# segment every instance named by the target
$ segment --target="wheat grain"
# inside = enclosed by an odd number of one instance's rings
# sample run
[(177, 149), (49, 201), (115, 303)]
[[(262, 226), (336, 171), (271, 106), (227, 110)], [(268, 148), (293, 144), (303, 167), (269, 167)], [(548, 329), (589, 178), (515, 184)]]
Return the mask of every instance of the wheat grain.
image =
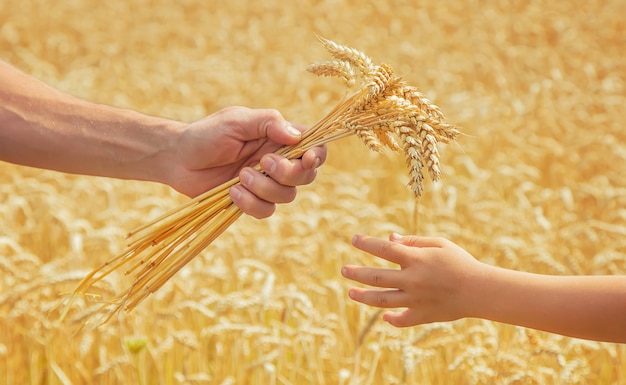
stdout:
[(344, 80), (344, 82), (347, 88), (353, 88), (356, 82), (356, 75), (353, 66), (349, 62), (337, 60), (315, 63), (308, 66), (307, 70), (312, 73), (319, 76), (325, 76), (338, 77)]
[(318, 38), (322, 44), (332, 56), (339, 60), (347, 62), (358, 69), (365, 78), (375, 71), (375, 67), (370, 58), (363, 53), (357, 50), (347, 46), (338, 44), (332, 41), (319, 36)]

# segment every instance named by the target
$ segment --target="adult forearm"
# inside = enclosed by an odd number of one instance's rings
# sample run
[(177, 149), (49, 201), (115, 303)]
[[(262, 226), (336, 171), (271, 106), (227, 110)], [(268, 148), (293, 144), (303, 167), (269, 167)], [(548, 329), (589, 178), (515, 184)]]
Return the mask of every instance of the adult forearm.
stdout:
[(475, 309), (477, 317), (546, 331), (574, 337), (615, 342), (626, 342), (626, 276), (552, 276), (526, 273), (491, 267), (485, 279), (476, 285), (478, 302)]
[(88, 102), (60, 92), (20, 72), (0, 61), (0, 160), (28, 166), (51, 169), (65, 172), (121, 178), (162, 181), (157, 165), (165, 162), (163, 149), (168, 148), (168, 141), (173, 140), (175, 131), (182, 127), (182, 123), (145, 115), (132, 111)]

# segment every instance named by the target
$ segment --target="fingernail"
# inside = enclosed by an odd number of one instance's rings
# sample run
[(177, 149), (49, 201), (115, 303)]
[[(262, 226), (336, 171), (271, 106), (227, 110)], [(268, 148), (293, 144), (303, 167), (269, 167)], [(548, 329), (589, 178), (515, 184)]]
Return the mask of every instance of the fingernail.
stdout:
[(400, 234), (395, 232), (394, 231), (391, 235), (392, 240), (398, 241), (402, 239), (404, 237)]
[(251, 172), (247, 171), (243, 171), (240, 175), (240, 178), (244, 185), (249, 186), (252, 184), (254, 177)]
[(345, 277), (347, 273), (347, 268), (345, 267), (344, 266), (341, 270), (341, 274)]
[(321, 164), (321, 159), (318, 157), (316, 157), (315, 162), (314, 168), (318, 168)]
[(349, 290), (348, 293), (349, 297), (352, 299), (356, 298), (355, 297), (354, 292), (353, 290)]
[(230, 189), (231, 198), (234, 200), (239, 200), (239, 197), (240, 199), (242, 193), (241, 192), (238, 188), (235, 187)]
[(285, 125), (286, 130), (291, 136), (298, 137), (298, 138), (301, 137), (301, 131), (299, 130), (294, 126), (290, 123), (286, 122)]
[(271, 157), (267, 156), (261, 160), (261, 165), (266, 172), (272, 173), (275, 171), (276, 167), (276, 163)]
[(357, 234), (356, 236), (355, 234), (352, 238), (352, 244), (354, 245), (356, 242), (358, 238)]

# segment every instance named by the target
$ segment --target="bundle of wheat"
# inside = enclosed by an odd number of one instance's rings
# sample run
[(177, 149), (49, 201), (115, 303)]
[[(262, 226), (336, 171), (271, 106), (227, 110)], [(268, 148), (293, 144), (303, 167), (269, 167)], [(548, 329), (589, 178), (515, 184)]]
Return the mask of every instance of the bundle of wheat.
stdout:
[[(403, 151), (409, 168), (409, 185), (418, 200), (423, 193), (424, 167), (433, 181), (440, 180), (440, 166), (437, 146), (439, 142), (448, 143), (456, 138), (460, 131), (446, 122), (440, 110), (413, 87), (408, 85), (395, 75), (391, 67), (385, 64), (376, 65), (362, 52), (320, 37), (320, 41), (334, 59), (313, 64), (307, 69), (315, 75), (340, 77), (346, 83), (349, 93), (332, 111), (303, 134), (302, 140), (297, 144), (284, 147), (275, 152), (290, 159), (298, 158), (308, 149), (356, 134), (370, 150), (379, 151), (386, 147), (394, 151)], [(158, 289), (229, 227), (242, 213), (229, 197), (229, 189), (240, 182), (238, 177), (229, 181), (172, 210), (129, 234), (130, 243), (124, 252), (93, 271), (81, 281), (69, 298), (63, 317), (77, 296), (89, 292), (92, 287), (108, 275), (124, 266), (129, 266), (125, 273), (134, 275), (134, 281), (129, 287), (98, 307), (98, 312), (104, 312), (103, 322), (107, 322), (116, 311), (123, 310), (130, 311), (149, 295)]]

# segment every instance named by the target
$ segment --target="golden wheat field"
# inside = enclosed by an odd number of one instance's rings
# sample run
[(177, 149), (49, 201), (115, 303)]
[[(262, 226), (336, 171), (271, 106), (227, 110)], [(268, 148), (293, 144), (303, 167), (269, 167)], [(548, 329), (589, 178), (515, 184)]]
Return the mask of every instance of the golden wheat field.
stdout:
[[(442, 183), (427, 185), (418, 206), (407, 186), (405, 162), (393, 154), (374, 154), (353, 138), (329, 144), (329, 158), (312, 185), (301, 187), (294, 203), (280, 206), (274, 216), (264, 220), (242, 217), (199, 256), (134, 311), (120, 314), (98, 329), (76, 332), (84, 302), (97, 299), (82, 298), (66, 321), (58, 322), (58, 303), (89, 271), (124, 249), (127, 232), (188, 199), (167, 187), (150, 183), (70, 175), (0, 163), (0, 384), (351, 384), (626, 384), (626, 346), (580, 340), (473, 318), (397, 330), (384, 323), (375, 309), (349, 301), (346, 294), (351, 284), (338, 273), (345, 263), (379, 263), (349, 245), (355, 232), (385, 237), (392, 231), (449, 237), (484, 262), (512, 269), (551, 274), (626, 274), (626, 1), (598, 1), (331, 1), (303, 2), (116, 0), (0, 0), (0, 58), (61, 90), (97, 102), (191, 122), (228, 105), (279, 109), (287, 119), (311, 126), (339, 101), (344, 91), (340, 83), (305, 72), (308, 64), (327, 58), (315, 34), (361, 49), (376, 61), (390, 64), (406, 81), (419, 87), (463, 133), (457, 142), (441, 147)], [(128, 279), (119, 273), (106, 282), (112, 292)]]

